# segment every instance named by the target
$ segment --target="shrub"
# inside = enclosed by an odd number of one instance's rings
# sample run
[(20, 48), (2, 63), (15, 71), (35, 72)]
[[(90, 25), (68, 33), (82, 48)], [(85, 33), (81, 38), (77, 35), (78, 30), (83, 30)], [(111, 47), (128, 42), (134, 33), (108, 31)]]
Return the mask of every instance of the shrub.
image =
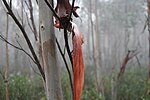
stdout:
[[(119, 84), (117, 86), (117, 100), (150, 100), (150, 99), (147, 94), (147, 89), (148, 91), (149, 87), (147, 84), (147, 74), (148, 72), (146, 68), (136, 68), (128, 67), (125, 72), (121, 79)], [(45, 93), (42, 80), (38, 77), (30, 78), (29, 76), (19, 75), (13, 75), (9, 77), (9, 100), (46, 100)], [(98, 94), (96, 90), (95, 83), (92, 73), (90, 71), (92, 70), (86, 70), (85, 73), (85, 82), (83, 91), (82, 95), (81, 100), (111, 100), (112, 98), (112, 84), (111, 80), (113, 79), (115, 80), (118, 73), (117, 74), (115, 70), (111, 75), (103, 77), (104, 89), (104, 95)], [(72, 96), (71, 92), (70, 83), (67, 72), (64, 72), (63, 70), (63, 75), (61, 76), (62, 88), (63, 92), (64, 100), (72, 100)], [(5, 85), (4, 81), (1, 76), (0, 79), (0, 100), (5, 100)]]
[[(42, 80), (38, 79), (40, 78), (34, 79), (32, 79), (27, 76), (19, 75), (14, 75), (10, 77), (9, 78), (8, 83), (9, 99), (12, 100), (39, 100), (39, 98), (45, 97), (44, 88), (43, 89), (43, 84)], [(5, 84), (3, 80), (1, 78), (1, 82), (2, 82), (0, 86), (0, 100), (5, 100)]]

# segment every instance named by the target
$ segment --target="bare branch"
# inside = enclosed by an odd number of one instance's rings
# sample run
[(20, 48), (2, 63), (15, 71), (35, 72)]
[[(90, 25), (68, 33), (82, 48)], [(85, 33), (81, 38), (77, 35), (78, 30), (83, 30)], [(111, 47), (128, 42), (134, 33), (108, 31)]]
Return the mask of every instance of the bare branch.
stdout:
[(75, 0), (73, 0), (72, 3), (71, 11), (69, 17), (69, 22), (70, 22), (73, 11)]
[(132, 50), (128, 50), (128, 52), (122, 62), (120, 69), (120, 71), (117, 78), (119, 81), (120, 78), (124, 73), (127, 63), (140, 52), (136, 51), (138, 50), (134, 50), (130, 51)]
[(34, 32), (31, 25), (29, 21), (29, 18), (26, 11), (25, 15), (26, 13), (27, 21), (28, 25), (31, 31), (34, 33)]
[(46, 0), (44, 0), (47, 5), (51, 10), (56, 18), (60, 21), (61, 21), (59, 17), (50, 3)]
[(72, 96), (73, 94), (73, 85), (72, 80), (71, 73), (68, 66), (65, 56), (62, 51), (58, 41), (56, 37), (56, 43), (60, 52), (61, 55), (64, 61), (66, 68), (67, 69), (70, 81), (70, 83), (72, 91)]
[(145, 30), (147, 26), (148, 22), (148, 17), (146, 15), (146, 19), (142, 32), (140, 33), (144, 33)]
[(28, 4), (26, 0), (25, 3), (26, 4), (28, 9), (29, 9), (30, 14), (30, 18), (32, 25), (32, 27), (29, 21), (29, 17), (28, 16), (26, 11), (26, 14), (27, 20), (29, 27), (34, 34), (35, 40), (37, 41), (38, 40), (37, 36), (38, 38), (37, 34), (38, 35), (35, 23), (33, 15), (33, 8), (31, 0), (28, 0), (29, 4)]
[(70, 49), (68, 42), (68, 36), (67, 29), (64, 29), (64, 34), (65, 44), (67, 51), (67, 52), (69, 56), (72, 66), (73, 67), (72, 57)]
[(32, 69), (37, 75), (41, 76), (41, 74), (37, 72), (36, 71), (30, 61), (29, 59), (30, 65)]
[(24, 52), (34, 63), (36, 63), (34, 59), (33, 59), (29, 53), (28, 53), (23, 49), (18, 41), (17, 42), (20, 47), (17, 46), (13, 44), (8, 41), (1, 35), (0, 36), (1, 40), (7, 43), (11, 46), (19, 50)]
[[(68, 41), (68, 37), (67, 28), (69, 24), (70, 26), (69, 22), (70, 23), (72, 12), (73, 14), (73, 9), (75, 1), (76, 0), (73, 0), (72, 5), (72, 6), (69, 18), (68, 23), (64, 28), (64, 34), (65, 44), (67, 51), (68, 54), (72, 65), (73, 67), (72, 57), (69, 46)], [(53, 8), (51, 4), (49, 4), (47, 0), (44, 0), (53, 13), (54, 15), (60, 22), (61, 24), (61, 21), (59, 17)]]
[(130, 54), (129, 60), (136, 56), (138, 53), (139, 55), (139, 51), (135, 51), (137, 50), (133, 51), (129, 51), (131, 55)]
[(12, 0), (10, 0), (10, 7), (12, 10)]
[(31, 52), (33, 57), (34, 57), (34, 59), (36, 62), (37, 67), (38, 67), (41, 74), (45, 82), (45, 75), (43, 71), (40, 63), (35, 52), (33, 47), (30, 41), (26, 32), (21, 24), (16, 17), (13, 12), (10, 8), (10, 7), (6, 1), (7, 0), (2, 0), (4, 4), (7, 9), (9, 14), (13, 19), (21, 31), (26, 41), (26, 43), (27, 43), (29, 48)]
[[(20, 21), (23, 20), (19, 14), (19, 13), (20, 12), (16, 11), (17, 16)], [(23, 23), (22, 24), (23, 26)]]
[(139, 66), (141, 67), (141, 64), (139, 58), (136, 56), (135, 56)]
[(31, 0), (28, 0), (29, 4), (30, 17), (32, 17), (30, 19), (32, 24), (34, 36), (35, 36), (35, 40), (37, 41), (37, 29), (36, 28), (34, 19), (33, 14), (33, 8)]
[(38, 0), (36, 0), (37, 5), (38, 4)]

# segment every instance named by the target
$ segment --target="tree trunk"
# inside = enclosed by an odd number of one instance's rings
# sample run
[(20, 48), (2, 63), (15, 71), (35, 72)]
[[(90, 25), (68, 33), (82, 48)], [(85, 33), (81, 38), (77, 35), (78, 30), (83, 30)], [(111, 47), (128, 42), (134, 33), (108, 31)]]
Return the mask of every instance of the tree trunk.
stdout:
[(92, 52), (93, 64), (94, 68), (93, 66), (95, 79), (96, 85), (95, 83), (97, 91), (98, 91), (98, 83), (97, 79), (98, 81), (97, 72), (97, 67), (95, 55), (95, 44), (94, 31), (94, 27), (93, 29), (94, 25), (92, 19), (92, 2), (91, 0), (89, 5), (90, 7), (90, 15), (89, 19), (90, 17), (91, 31), (92, 45)]
[(98, 2), (99, 1), (95, 0), (95, 8), (94, 13), (96, 18), (95, 21), (96, 21), (95, 24), (95, 29), (96, 43), (96, 48), (95, 46), (96, 51), (95, 54), (96, 62), (97, 70), (96, 68), (97, 73), (96, 71), (97, 75), (97, 89), (99, 94), (103, 94), (104, 90), (102, 79), (103, 75), (102, 73), (103, 71), (101, 61), (101, 55), (100, 42), (100, 38), (99, 23), (98, 11), (97, 4), (98, 6)]
[(148, 80), (148, 84), (150, 84), (150, 0), (147, 1), (148, 5), (147, 3), (148, 7), (148, 28), (149, 36), (148, 38), (149, 42), (149, 66), (148, 64), (149, 71)]
[[(101, 55), (100, 52), (99, 34), (98, 25), (98, 20), (97, 16), (98, 18), (97, 9), (97, 2), (98, 4), (97, 0), (95, 0), (94, 3), (94, 7), (92, 10), (92, 2), (91, 0), (89, 5), (90, 7), (90, 15), (89, 19), (90, 17), (91, 27), (91, 32), (92, 36), (91, 34), (92, 40), (92, 50), (93, 62), (94, 70), (96, 85), (95, 83), (97, 91), (100, 95), (103, 94), (104, 88), (103, 90), (102, 80), (101, 82), (102, 78), (102, 75), (100, 71), (101, 71), (100, 68)], [(94, 22), (92, 20), (92, 11), (94, 8), (94, 13), (96, 18), (95, 22), (96, 21), (94, 25)]]
[[(63, 99), (62, 94), (60, 79), (59, 74), (59, 68), (57, 64), (56, 53), (55, 37), (53, 23), (53, 14), (47, 6), (44, 0), (39, 0), (39, 19), (40, 31), (41, 37), (42, 53), (43, 60), (44, 65), (44, 69), (46, 81), (45, 88), (46, 86), (46, 92), (47, 100), (61, 100)], [(51, 5), (52, 4), (52, 0), (50, 0)]]
[[(6, 96), (5, 94), (6, 100), (9, 100), (8, 93), (8, 71), (9, 61), (8, 48), (8, 43), (6, 43), (6, 59), (5, 72), (5, 90)], [(6, 41), (8, 41), (8, 21), (9, 23), (8, 18), (8, 13), (7, 16), (7, 20), (6, 18), (7, 22), (6, 33)]]

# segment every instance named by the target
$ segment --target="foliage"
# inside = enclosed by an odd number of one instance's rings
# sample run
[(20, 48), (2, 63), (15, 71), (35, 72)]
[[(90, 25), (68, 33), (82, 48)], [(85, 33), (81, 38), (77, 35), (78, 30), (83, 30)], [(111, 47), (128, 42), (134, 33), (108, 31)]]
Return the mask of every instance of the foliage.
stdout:
[[(81, 100), (105, 100), (101, 97), (103, 96), (99, 96), (95, 88), (95, 84), (94, 81), (90, 75), (85, 71), (85, 81), (84, 88), (82, 94)], [(71, 100), (71, 91), (70, 93), (71, 89), (70, 88), (69, 79), (66, 73), (65, 72), (62, 76), (62, 88), (63, 92), (64, 100)]]
[(62, 86), (64, 100), (71, 100), (71, 95), (72, 97), (71, 91), (70, 93), (71, 89), (69, 79), (67, 72), (63, 73), (63, 74), (61, 78)]
[[(150, 99), (147, 94), (148, 85), (147, 84), (147, 71), (145, 67), (138, 68), (136, 67), (133, 68), (130, 66), (129, 65), (125, 72), (123, 76), (122, 75), (121, 79), (117, 85), (117, 100), (148, 100)], [(106, 77), (105, 78), (104, 85), (105, 91), (104, 89), (105, 93), (105, 98), (106, 100), (110, 100), (112, 97), (112, 90), (111, 92), (112, 86), (112, 79), (115, 79), (113, 75), (112, 76)]]
[(121, 100), (132, 100), (130, 99), (139, 100), (148, 100), (150, 99), (147, 94), (148, 85), (147, 84), (147, 73), (146, 68), (142, 68), (136, 69), (138, 68), (129, 68), (125, 75), (123, 77), (118, 88), (118, 99)]
[[(30, 77), (21, 75), (14, 75), (10, 77), (9, 78), (8, 82), (9, 86), (9, 99), (12, 100), (39, 100), (41, 97), (41, 99), (45, 97), (43, 85), (42, 80), (41, 80), (38, 78), (31, 79)], [(0, 100), (5, 100), (5, 84), (3, 80), (4, 79), (0, 79), (1, 84), (0, 85)], [(37, 83), (38, 81), (38, 85)]]
[[(149, 88), (147, 84), (147, 69), (143, 67), (139, 68), (133, 68), (129, 66), (128, 66), (124, 74), (121, 78), (121, 79), (118, 86), (117, 84), (117, 100), (148, 100), (150, 99), (147, 94), (147, 89)], [(9, 96), (10, 100), (45, 100), (45, 94), (42, 80), (38, 77), (30, 78), (29, 76), (19, 75), (10, 75), (9, 80)], [(95, 83), (93, 76), (93, 73), (92, 75), (89, 69), (89, 72), (86, 68), (85, 75), (85, 83), (82, 95), (81, 100), (111, 100), (112, 98), (112, 79), (115, 79), (117, 75), (114, 75), (106, 76), (103, 78), (104, 88), (104, 95), (98, 94), (96, 90)], [(62, 87), (64, 100), (71, 100), (72, 95), (70, 85), (69, 78), (67, 72), (63, 71), (63, 75), (61, 77)], [(4, 81), (1, 76), (0, 79), (0, 100), (5, 100), (5, 86)], [(112, 74), (117, 74), (116, 72)]]

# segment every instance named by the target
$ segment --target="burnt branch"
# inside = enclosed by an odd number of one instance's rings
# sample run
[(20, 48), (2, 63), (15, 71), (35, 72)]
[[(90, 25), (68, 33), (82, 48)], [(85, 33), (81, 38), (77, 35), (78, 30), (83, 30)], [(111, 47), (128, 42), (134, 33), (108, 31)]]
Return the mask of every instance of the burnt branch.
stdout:
[(128, 52), (124, 58), (121, 65), (119, 74), (118, 75), (117, 79), (119, 80), (122, 75), (124, 74), (126, 67), (127, 63), (140, 52), (137, 52), (137, 50), (132, 50), (134, 51), (128, 50)]
[(69, 16), (69, 20), (70, 22), (71, 18), (73, 11), (75, 0), (73, 0), (72, 3), (71, 11)]
[(70, 48), (68, 42), (68, 36), (67, 29), (64, 29), (64, 36), (65, 42), (65, 46), (67, 50), (67, 52), (69, 56), (70, 62), (71, 60), (72, 68), (73, 66), (72, 56), (71, 53)]
[(31, 52), (34, 59), (36, 63), (35, 63), (37, 66), (42, 76), (44, 81), (45, 81), (45, 75), (43, 71), (40, 63), (36, 54), (32, 45), (26, 32), (23, 27), (14, 14), (10, 7), (6, 1), (7, 0), (2, 0), (5, 6), (8, 11), (8, 13), (13, 19), (21, 31), (25, 39), (27, 44), (28, 44), (29, 49)]
[(60, 21), (61, 21), (59, 17), (55, 11), (52, 5), (46, 0), (44, 0), (46, 4), (50, 9), (53, 13), (56, 18)]
[(72, 91), (72, 96), (73, 94), (73, 85), (72, 80), (71, 73), (68, 66), (65, 56), (62, 51), (58, 41), (56, 37), (56, 43), (57, 45), (61, 55), (65, 64), (69, 77), (71, 87)]

